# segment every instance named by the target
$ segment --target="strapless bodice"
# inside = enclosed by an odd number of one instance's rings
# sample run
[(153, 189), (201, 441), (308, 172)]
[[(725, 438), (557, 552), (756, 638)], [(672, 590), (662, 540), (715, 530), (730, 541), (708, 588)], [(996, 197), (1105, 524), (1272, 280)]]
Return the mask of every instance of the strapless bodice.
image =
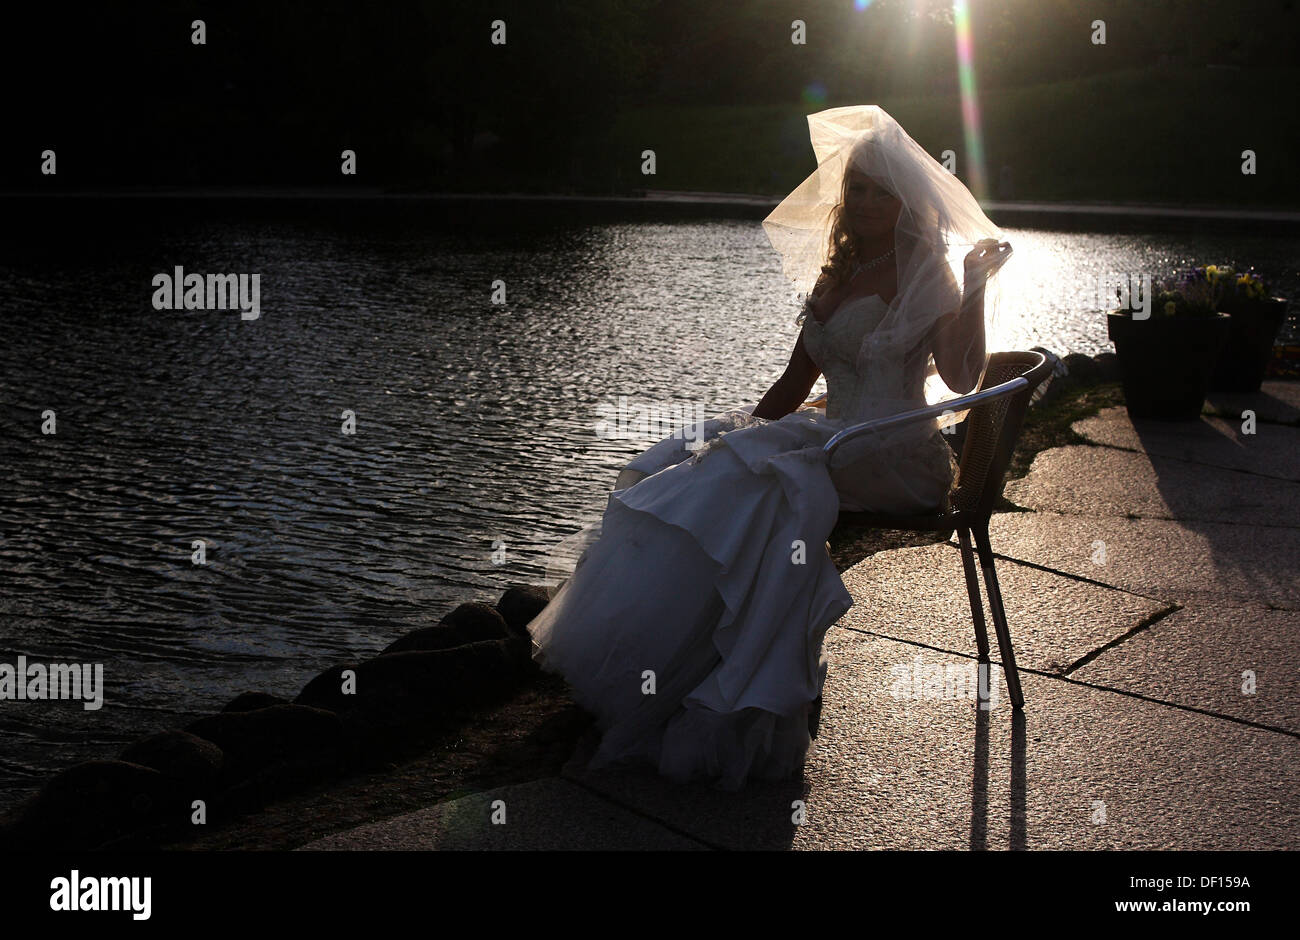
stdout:
[[(827, 385), (826, 416), (831, 419), (860, 420), (869, 414), (871, 397), (865, 372), (859, 372), (857, 358), (866, 334), (877, 327), (888, 311), (888, 306), (879, 295), (873, 294), (846, 300), (835, 310), (824, 325), (809, 314), (804, 321), (804, 340), (806, 349), (825, 377)], [(913, 366), (904, 378), (905, 397), (924, 405), (925, 358)]]

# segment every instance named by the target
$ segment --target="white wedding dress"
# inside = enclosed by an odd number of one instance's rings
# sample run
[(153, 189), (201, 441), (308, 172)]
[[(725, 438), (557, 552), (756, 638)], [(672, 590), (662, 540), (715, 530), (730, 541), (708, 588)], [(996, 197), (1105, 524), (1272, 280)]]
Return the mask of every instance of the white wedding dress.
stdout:
[[(602, 739), (589, 767), (624, 761), (649, 763), (672, 780), (711, 779), (724, 789), (737, 789), (749, 778), (786, 779), (799, 771), (811, 746), (807, 710), (820, 694), (828, 666), (822, 651), (823, 635), (853, 604), (824, 545), (842, 508), (910, 513), (935, 510), (945, 503), (957, 468), (953, 452), (939, 432), (907, 447), (840, 470), (828, 468), (821, 448), (836, 431), (872, 416), (866, 384), (853, 365), (865, 334), (879, 322), (887, 307), (876, 294), (844, 301), (824, 325), (809, 315), (804, 322), (804, 345), (827, 379), (827, 412), (806, 407), (775, 421), (753, 418), (750, 405), (703, 422), (704, 447), (692, 452), (684, 435), (665, 439), (628, 464), (610, 495), (599, 532), (568, 579), (529, 626), (535, 657), (544, 670), (564, 675), (578, 703), (596, 716)], [(924, 406), (924, 373), (904, 377), (908, 396)]]

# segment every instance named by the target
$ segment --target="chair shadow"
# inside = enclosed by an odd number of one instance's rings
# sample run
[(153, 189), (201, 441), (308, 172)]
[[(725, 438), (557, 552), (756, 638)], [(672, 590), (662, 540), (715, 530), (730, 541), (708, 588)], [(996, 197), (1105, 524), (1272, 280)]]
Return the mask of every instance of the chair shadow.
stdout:
[[(1009, 789), (1009, 825), (1008, 848), (1012, 850), (1024, 850), (1028, 848), (1026, 807), (1027, 801), (1026, 761), (1027, 737), (1025, 714), (1020, 710), (1013, 710), (1010, 726), (1011, 740), (1011, 759)], [(990, 728), (990, 711), (976, 707), (970, 838), (970, 850), (983, 851), (988, 849), (989, 742)]]

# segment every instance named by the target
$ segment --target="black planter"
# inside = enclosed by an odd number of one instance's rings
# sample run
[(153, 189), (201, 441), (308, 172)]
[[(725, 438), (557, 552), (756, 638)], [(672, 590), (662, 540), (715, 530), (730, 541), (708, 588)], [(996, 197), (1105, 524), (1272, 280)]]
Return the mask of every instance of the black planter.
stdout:
[(1274, 341), (1286, 315), (1287, 301), (1281, 297), (1224, 308), (1231, 318), (1229, 334), (1217, 362), (1210, 384), (1212, 390), (1238, 392), (1255, 392), (1259, 390), (1272, 352)]
[(1155, 317), (1135, 321), (1128, 314), (1108, 313), (1108, 336), (1115, 345), (1127, 410), (1132, 417), (1166, 420), (1193, 420), (1199, 417), (1219, 353), (1227, 339), (1231, 318), (1222, 312), (1212, 317)]

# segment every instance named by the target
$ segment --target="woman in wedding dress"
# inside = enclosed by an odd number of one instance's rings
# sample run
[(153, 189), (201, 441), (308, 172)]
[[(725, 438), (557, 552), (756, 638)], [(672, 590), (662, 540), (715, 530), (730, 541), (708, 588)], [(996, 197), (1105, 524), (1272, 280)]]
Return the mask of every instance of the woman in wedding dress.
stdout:
[[(619, 476), (601, 521), (576, 539), (585, 548), (572, 573), (528, 627), (541, 668), (565, 676), (578, 703), (596, 716), (601, 739), (589, 767), (621, 762), (647, 763), (674, 780), (708, 779), (733, 791), (752, 778), (781, 779), (799, 773), (809, 749), (808, 713), (826, 678), (823, 635), (853, 604), (825, 547), (841, 508), (915, 514), (946, 505), (957, 463), (941, 429), (961, 414), (851, 440), (827, 463), (822, 446), (843, 428), (971, 392), (982, 379), (996, 306), (995, 275), (1011, 251), (969, 193), (877, 106), (825, 110), (808, 118), (818, 168), (763, 223), (791, 281), (807, 295), (793, 352), (785, 372), (755, 406), (731, 410), (659, 442), (630, 463)], [(819, 374), (826, 376), (826, 411), (804, 404)]]

